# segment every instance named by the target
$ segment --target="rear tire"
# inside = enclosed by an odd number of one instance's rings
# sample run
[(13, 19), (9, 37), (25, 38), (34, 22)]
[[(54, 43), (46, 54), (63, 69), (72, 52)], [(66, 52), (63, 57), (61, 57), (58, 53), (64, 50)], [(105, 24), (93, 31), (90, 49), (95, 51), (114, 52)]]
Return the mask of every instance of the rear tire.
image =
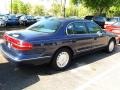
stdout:
[(69, 67), (71, 63), (72, 54), (70, 50), (66, 48), (64, 48), (59, 50), (58, 50), (53, 57), (52, 64), (51, 62), (52, 67), (56, 70), (63, 70)]

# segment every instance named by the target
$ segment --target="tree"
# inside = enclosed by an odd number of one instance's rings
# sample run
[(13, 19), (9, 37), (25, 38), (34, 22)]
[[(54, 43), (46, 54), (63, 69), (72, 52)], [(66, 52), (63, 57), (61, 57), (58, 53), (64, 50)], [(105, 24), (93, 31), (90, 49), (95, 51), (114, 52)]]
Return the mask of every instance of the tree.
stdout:
[[(20, 0), (13, 0), (12, 5), (12, 10), (14, 14), (20, 13), (23, 14), (29, 14), (31, 5), (28, 3), (24, 3)], [(11, 5), (10, 6), (11, 8)]]
[(19, 13), (23, 14), (27, 14), (25, 15), (29, 14), (31, 5), (28, 3), (23, 3), (21, 0), (19, 3)]
[[(19, 10), (18, 4), (20, 0), (13, 0), (12, 5), (12, 12), (10, 12), (16, 14), (20, 11)], [(10, 6), (11, 8), (11, 5)]]
[(70, 0), (70, 2), (74, 5), (78, 5), (80, 2), (80, 0)]
[[(120, 2), (119, 0), (81, 0), (84, 5), (89, 8), (95, 11), (95, 13), (96, 11), (98, 15), (99, 14), (100, 15), (108, 10), (109, 10), (110, 7), (115, 5)], [(116, 4), (116, 2), (117, 2), (117, 3)]]
[(53, 15), (60, 16), (61, 16), (61, 10), (62, 12), (61, 8), (61, 5), (57, 3), (53, 3), (52, 5), (52, 9), (51, 7), (50, 11)]
[(34, 15), (44, 15), (44, 7), (42, 5), (38, 5), (36, 6), (35, 6), (34, 10), (33, 14), (34, 12)]
[(112, 17), (115, 16), (120, 16), (120, 6), (114, 6), (110, 7), (110, 8), (108, 12), (108, 16)]
[(67, 17), (72, 16), (78, 16), (78, 8), (74, 5), (70, 5), (70, 6), (66, 8), (66, 15)]

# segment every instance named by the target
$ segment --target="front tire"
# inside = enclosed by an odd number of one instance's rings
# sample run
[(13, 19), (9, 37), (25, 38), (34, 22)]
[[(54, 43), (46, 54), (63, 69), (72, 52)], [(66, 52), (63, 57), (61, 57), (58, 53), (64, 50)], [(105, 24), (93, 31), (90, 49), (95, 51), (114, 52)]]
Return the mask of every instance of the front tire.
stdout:
[(63, 70), (69, 67), (71, 62), (72, 54), (70, 50), (66, 48), (65, 48), (58, 50), (55, 54), (52, 61), (52, 67), (56, 70)]
[(110, 40), (107, 47), (107, 51), (108, 53), (112, 53), (115, 49), (115, 41), (114, 40)]

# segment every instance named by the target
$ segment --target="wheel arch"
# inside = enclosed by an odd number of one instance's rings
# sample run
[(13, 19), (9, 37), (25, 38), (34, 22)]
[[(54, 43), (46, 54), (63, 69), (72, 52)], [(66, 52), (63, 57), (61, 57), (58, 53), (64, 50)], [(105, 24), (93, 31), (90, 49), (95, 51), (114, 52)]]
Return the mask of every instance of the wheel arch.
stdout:
[[(59, 50), (64, 49), (69, 49), (72, 56), (76, 53), (74, 51), (71, 47), (67, 46), (62, 46), (57, 49), (55, 51), (52, 57), (52, 59), (53, 59), (55, 55)], [(51, 61), (52, 61), (52, 60), (51, 59)]]
[(110, 37), (109, 43), (112, 39), (115, 43), (116, 44), (117, 44), (116, 39), (117, 38), (113, 37), (111, 39)]

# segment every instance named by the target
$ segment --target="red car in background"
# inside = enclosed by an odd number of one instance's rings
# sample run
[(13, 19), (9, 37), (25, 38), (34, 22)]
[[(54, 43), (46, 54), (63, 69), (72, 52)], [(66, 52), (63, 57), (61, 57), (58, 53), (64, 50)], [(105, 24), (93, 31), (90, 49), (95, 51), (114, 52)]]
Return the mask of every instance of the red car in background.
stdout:
[(118, 36), (117, 39), (119, 39), (120, 42), (120, 22), (118, 22), (105, 26), (105, 29), (106, 31), (114, 33)]

